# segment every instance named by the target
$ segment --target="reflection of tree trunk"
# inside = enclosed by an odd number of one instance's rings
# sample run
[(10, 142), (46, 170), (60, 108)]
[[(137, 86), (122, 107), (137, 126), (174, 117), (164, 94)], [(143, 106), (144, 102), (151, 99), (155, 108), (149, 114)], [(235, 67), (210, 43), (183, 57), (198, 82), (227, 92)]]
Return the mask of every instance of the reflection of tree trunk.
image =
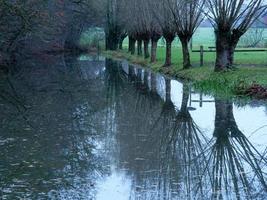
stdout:
[(144, 84), (148, 89), (148, 76), (149, 74), (147, 70), (145, 70), (144, 75)]
[(151, 73), (151, 91), (156, 93), (157, 91), (157, 86), (156, 75), (153, 73)]
[(171, 80), (166, 78), (165, 80), (166, 88), (166, 103), (167, 101), (170, 102), (171, 100)]
[(128, 77), (130, 81), (135, 81), (135, 74), (134, 67), (129, 66), (129, 73)]
[[(216, 112), (215, 123), (214, 136), (216, 139), (210, 155), (210, 163), (212, 171), (212, 178), (213, 199), (217, 199), (218, 197), (222, 196), (223, 192), (228, 190), (232, 187), (238, 200), (242, 196), (241, 191), (246, 196), (251, 198), (251, 192), (254, 188), (250, 186), (251, 184), (248, 177), (247, 170), (244, 166), (250, 167), (250, 173), (255, 173), (255, 177), (257, 177), (259, 182), (257, 182), (258, 185), (263, 187), (265, 191), (267, 187), (264, 176), (260, 167), (258, 159), (262, 157), (256, 149), (252, 145), (245, 136), (239, 129), (235, 120), (233, 112), (233, 103), (229, 101), (217, 100), (216, 98), (215, 103)], [(232, 182), (227, 183), (230, 179)], [(230, 174), (227, 173), (229, 170)]]
[(183, 89), (182, 102), (180, 110), (181, 113), (186, 113), (188, 112), (188, 108), (189, 94), (189, 87), (187, 85), (183, 85)]
[(216, 137), (223, 136), (228, 137), (230, 133), (232, 137), (240, 135), (242, 135), (241, 131), (239, 130), (234, 117), (233, 112), (233, 106), (232, 102), (220, 100), (216, 100), (215, 103), (216, 112), (215, 121), (215, 127), (214, 136)]
[(139, 68), (137, 70), (137, 78), (138, 82), (141, 82), (142, 76), (142, 70), (143, 69)]

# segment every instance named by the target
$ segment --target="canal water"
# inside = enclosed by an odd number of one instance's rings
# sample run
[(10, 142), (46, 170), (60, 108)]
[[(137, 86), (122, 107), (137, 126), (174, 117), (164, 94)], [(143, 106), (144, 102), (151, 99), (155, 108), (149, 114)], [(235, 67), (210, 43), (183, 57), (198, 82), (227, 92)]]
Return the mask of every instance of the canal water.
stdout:
[(199, 93), (188, 83), (183, 83), (135, 66), (131, 66), (125, 61), (115, 61), (101, 57), (81, 56), (77, 57), (58, 55), (28, 59), (13, 67), (8, 74), (1, 73), (0, 88), (0, 199), (14, 199), (91, 200), (138, 200), (235, 199), (267, 199), (267, 104), (255, 101), (246, 102), (223, 99)]

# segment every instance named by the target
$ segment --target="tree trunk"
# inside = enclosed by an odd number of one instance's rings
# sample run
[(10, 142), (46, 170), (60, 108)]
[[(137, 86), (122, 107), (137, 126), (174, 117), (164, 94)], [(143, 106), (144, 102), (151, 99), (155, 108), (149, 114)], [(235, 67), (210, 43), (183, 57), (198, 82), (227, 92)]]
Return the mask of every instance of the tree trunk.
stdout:
[(188, 46), (188, 39), (186, 38), (180, 38), (182, 46), (183, 58), (183, 69), (187, 69), (191, 67), (190, 56)]
[(151, 90), (153, 93), (157, 93), (157, 84), (156, 75), (153, 73), (151, 73), (151, 79), (150, 77), (151, 85)]
[(157, 47), (158, 40), (152, 40), (151, 47), (151, 63), (157, 62), (156, 61)]
[(230, 32), (226, 32), (219, 30), (217, 31), (215, 31), (216, 39), (216, 56), (215, 71), (223, 71), (229, 68), (230, 66), (229, 58), (230, 52), (229, 53), (230, 45), (231, 44), (229, 44), (231, 40), (230, 39), (231, 34)]
[(123, 43), (124, 39), (128, 36), (126, 35), (128, 34), (124, 33), (120, 35), (119, 44), (119, 49), (122, 50), (123, 48)]
[(106, 50), (110, 50), (114, 51), (118, 49), (119, 43), (120, 34), (115, 31), (109, 31), (107, 32), (106, 33)]
[(229, 53), (228, 58), (230, 67), (233, 67), (234, 61), (234, 53), (239, 40), (240, 39), (235, 39), (237, 40), (234, 40), (231, 44), (229, 48)]
[(216, 110), (215, 121), (215, 127), (214, 134), (213, 132), (214, 137), (220, 137), (218, 138), (226, 137), (230, 137), (230, 136), (234, 137), (242, 134), (237, 125), (233, 114), (233, 103), (230, 101), (221, 100), (215, 99), (215, 106)]
[(128, 45), (128, 52), (131, 52), (133, 47), (134, 41), (134, 40), (130, 35), (128, 39), (129, 40)]
[(171, 66), (172, 62), (171, 64), (172, 54), (172, 41), (174, 41), (166, 38), (165, 37), (166, 41), (166, 53), (165, 62), (164, 66), (166, 67)]
[(133, 56), (135, 53), (135, 47), (136, 41), (133, 37), (129, 37), (129, 51)]
[(138, 52), (137, 51), (138, 56), (141, 56), (142, 54), (142, 40), (138, 39), (140, 40), (137, 40), (137, 50)]
[(149, 44), (149, 40), (144, 40), (144, 58), (146, 59), (150, 57), (149, 52), (149, 47), (148, 49)]
[(123, 50), (123, 40), (120, 40), (119, 43), (119, 49), (122, 50)]

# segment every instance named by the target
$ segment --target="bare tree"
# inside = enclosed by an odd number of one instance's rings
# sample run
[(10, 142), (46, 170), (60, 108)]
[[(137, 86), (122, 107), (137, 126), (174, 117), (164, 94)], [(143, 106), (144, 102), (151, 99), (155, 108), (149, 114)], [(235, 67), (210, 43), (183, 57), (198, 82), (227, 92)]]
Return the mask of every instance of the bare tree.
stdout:
[(215, 71), (223, 71), (229, 68), (232, 68), (234, 59), (234, 52), (240, 38), (263, 12), (266, 10), (266, 5), (263, 0), (206, 0), (206, 6), (208, 10), (206, 14), (210, 20), (215, 29), (216, 43), (216, 58)]
[(145, 59), (150, 57), (148, 46), (149, 45), (149, 41), (151, 37), (151, 25), (152, 19), (151, 10), (149, 9), (149, 5), (148, 1), (144, 0), (136, 0), (137, 4), (136, 3), (138, 13), (137, 16), (137, 29), (138, 41), (140, 44), (140, 40), (143, 41), (144, 41), (144, 55)]
[(157, 19), (158, 23), (161, 28), (162, 34), (166, 42), (166, 53), (165, 62), (164, 66), (169, 67), (167, 66), (171, 66), (172, 62), (171, 63), (172, 53), (172, 43), (175, 38), (176, 34), (176, 28), (174, 22), (174, 18), (170, 9), (169, 6), (168, 2), (165, 0), (151, 0), (150, 2), (153, 12), (153, 17)]
[(162, 35), (162, 31), (160, 27), (156, 21), (152, 21), (151, 34), (151, 63), (156, 62), (157, 54), (157, 46), (158, 42)]
[(125, 27), (124, 21), (125, 23), (124, 18), (125, 14), (124, 11), (125, 1), (123, 0), (107, 0), (106, 7), (107, 7), (106, 14), (106, 25), (105, 29), (106, 37), (106, 49), (109, 50), (116, 50), (119, 48), (119, 44), (121, 39), (121, 37), (124, 33), (124, 25)]
[(205, 4), (205, 0), (168, 0), (169, 6), (172, 13), (173, 14), (177, 32), (177, 34), (180, 40), (182, 45), (183, 59), (183, 68), (186, 69), (191, 67), (190, 57), (188, 45), (194, 33), (199, 26), (203, 19), (203, 16), (202, 11)]
[(142, 5), (140, 5), (141, 1), (133, 0), (135, 1), (127, 0), (127, 6), (124, 8), (127, 10), (127, 14), (124, 16), (127, 20), (126, 24), (126, 28), (129, 38), (129, 52), (130, 50), (131, 54), (135, 54), (135, 45), (137, 41), (137, 55), (141, 56), (142, 54), (142, 36), (141, 34), (143, 30), (142, 31), (143, 28), (141, 24), (139, 13), (142, 8)]

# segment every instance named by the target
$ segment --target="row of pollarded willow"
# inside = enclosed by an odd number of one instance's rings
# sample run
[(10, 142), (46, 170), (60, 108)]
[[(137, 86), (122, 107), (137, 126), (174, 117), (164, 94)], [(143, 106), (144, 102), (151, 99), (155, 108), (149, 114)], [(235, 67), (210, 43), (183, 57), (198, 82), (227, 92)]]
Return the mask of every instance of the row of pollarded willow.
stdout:
[(144, 54), (145, 58), (149, 58), (148, 45), (148, 41), (151, 40), (151, 62), (156, 62), (157, 41), (162, 37), (166, 40), (166, 57), (164, 66), (171, 66), (171, 50), (172, 42), (177, 34), (182, 44), (183, 62), (184, 69), (191, 68), (190, 56), (188, 48), (188, 43), (204, 18), (208, 18), (213, 25), (216, 37), (216, 58), (215, 71), (223, 71), (227, 69), (232, 68), (234, 60), (234, 52), (238, 42), (242, 35), (248, 30), (258, 17), (260, 17), (265, 11), (267, 6), (265, 0), (122, 0), (115, 3), (119, 4), (123, 4), (125, 9), (120, 14), (120, 22), (117, 22), (122, 30), (126, 31), (129, 37), (129, 52), (135, 55), (135, 45), (137, 40), (137, 45), (138, 55), (142, 55), (142, 40), (144, 43)]

